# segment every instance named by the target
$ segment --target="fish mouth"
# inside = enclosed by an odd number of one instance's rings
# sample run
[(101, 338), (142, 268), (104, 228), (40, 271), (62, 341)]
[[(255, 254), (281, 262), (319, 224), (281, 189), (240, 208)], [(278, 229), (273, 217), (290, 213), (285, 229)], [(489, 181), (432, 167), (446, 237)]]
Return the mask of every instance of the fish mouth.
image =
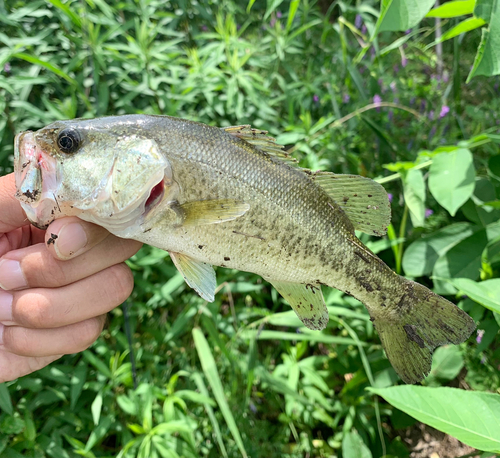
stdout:
[(56, 196), (58, 187), (57, 172), (57, 161), (40, 148), (32, 131), (26, 131), (15, 136), (14, 164), (16, 187), (16, 196), (32, 225), (41, 229), (46, 229), (60, 211)]

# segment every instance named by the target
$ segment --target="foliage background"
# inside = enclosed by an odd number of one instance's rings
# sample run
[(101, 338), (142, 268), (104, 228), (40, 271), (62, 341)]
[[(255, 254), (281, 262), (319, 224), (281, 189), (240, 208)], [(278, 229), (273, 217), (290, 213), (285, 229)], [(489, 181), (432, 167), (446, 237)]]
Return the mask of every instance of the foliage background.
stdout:
[[(407, 432), (416, 428), (416, 417), (482, 450), (500, 451), (499, 304), (500, 216), (499, 77), (476, 77), (466, 84), (483, 33), (480, 28), (433, 46), (441, 34), (483, 16), (471, 16), (470, 2), (467, 16), (419, 19), (409, 31), (393, 32), (379, 17), (378, 1), (256, 1), (249, 4), (235, 1), (85, 0), (0, 0), (0, 174), (12, 171), (13, 137), (20, 130), (36, 129), (58, 119), (132, 113), (167, 114), (222, 126), (248, 123), (267, 130), (290, 148), (304, 167), (370, 176), (382, 182), (392, 197), (393, 222), (387, 239), (377, 240), (362, 236), (362, 240), (395, 270), (454, 300), (477, 320), (479, 330), (467, 344), (438, 350), (424, 388), (402, 386), (385, 356), (363, 305), (333, 290), (325, 291), (331, 322), (323, 333), (308, 332), (270, 286), (255, 275), (217, 268), (220, 291), (213, 304), (206, 303), (186, 286), (165, 252), (145, 246), (130, 262), (137, 285), (128, 303), (110, 313), (109, 325), (93, 348), (81, 354), (67, 356), (43, 370), (13, 382), (0, 385), (0, 456), (72, 457), (77, 456), (164, 457), (187, 456), (337, 456), (341, 457), (410, 456)], [(383, 1), (382, 12), (390, 17), (391, 1)], [(494, 37), (493, 18), (488, 32)]]

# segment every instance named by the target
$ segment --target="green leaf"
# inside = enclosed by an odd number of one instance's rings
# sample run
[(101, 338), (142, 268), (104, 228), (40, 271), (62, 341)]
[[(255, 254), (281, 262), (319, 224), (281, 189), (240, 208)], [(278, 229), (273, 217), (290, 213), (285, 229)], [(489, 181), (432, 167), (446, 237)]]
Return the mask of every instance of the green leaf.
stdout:
[(382, 0), (382, 4), (381, 13), (375, 29), (376, 33), (384, 31), (405, 31), (415, 26), (420, 22), (435, 3), (435, 0)]
[(13, 414), (13, 407), (9, 391), (5, 383), (1, 383), (0, 386), (0, 408), (9, 415), (12, 416)]
[(410, 169), (404, 176), (403, 182), (405, 202), (409, 210), (412, 223), (414, 227), (420, 227), (424, 226), (425, 220), (425, 184), (422, 172), (421, 170)]
[[(244, 339), (271, 340), (302, 341), (321, 342), (321, 343), (332, 344), (354, 345), (357, 343), (353, 339), (344, 337), (327, 335), (316, 331), (308, 332), (305, 327), (300, 333), (294, 333), (281, 331), (267, 330), (260, 331), (258, 330), (245, 330), (240, 333), (240, 337)], [(361, 345), (367, 345), (364, 341)]]
[[(482, 75), (487, 76), (491, 76), (500, 74), (500, 2), (495, 1), (491, 3), (491, 15), (489, 18), (489, 29), (483, 29), (482, 36), (473, 66), (467, 78), (467, 83), (475, 76)], [(481, 11), (481, 16), (487, 16), (487, 13), (483, 7)]]
[(372, 454), (370, 450), (363, 441), (360, 435), (353, 428), (353, 430), (346, 432), (342, 441), (342, 454), (343, 458), (372, 458)]
[(87, 372), (87, 365), (82, 362), (74, 371), (71, 380), (71, 388), (70, 397), (71, 401), (70, 408), (73, 410), (79, 398), (86, 380)]
[(432, 9), (425, 17), (430, 17), (451, 18), (459, 16), (473, 13), (476, 0), (459, 0), (455, 1), (451, 1), (438, 6), (438, 7)]
[(195, 327), (192, 332), (194, 341), (204, 373), (212, 389), (213, 393), (228, 427), (240, 451), (244, 458), (248, 456), (244, 447), (239, 430), (233, 416), (226, 399), (220, 378), (217, 369), (216, 364), (207, 341), (201, 330)]
[(426, 275), (430, 275), (438, 258), (441, 256), (462, 240), (470, 236), (476, 231), (480, 230), (480, 227), (474, 226), (466, 222), (461, 222), (446, 227), (429, 235), (425, 236), (417, 240), (407, 247), (403, 257), (402, 266), (406, 275), (412, 277), (420, 277)]
[(24, 430), (25, 426), (25, 421), (20, 418), (16, 416), (4, 416), (0, 424), (0, 432), (9, 435), (15, 435), (20, 433)]
[(99, 425), (95, 427), (91, 433), (87, 442), (85, 446), (85, 452), (89, 452), (96, 444), (106, 436), (112, 423), (111, 417), (107, 416), (101, 418)]
[(490, 279), (479, 283), (467, 278), (455, 278), (457, 279), (450, 280), (453, 285), (476, 302), (497, 313), (500, 313), (500, 279)]
[(448, 345), (437, 348), (433, 355), (432, 368), (429, 377), (445, 380), (452, 380), (459, 374), (464, 365), (464, 362), (462, 354), (458, 346), (452, 345)]
[(429, 187), (430, 191), (439, 204), (445, 208), (454, 217), (457, 211), (470, 197), (474, 191), (475, 183), (475, 169), (471, 152), (467, 149), (458, 148), (449, 153), (441, 153), (435, 156), (429, 171)]
[(490, 22), (492, 10), (493, 10), (493, 5), (494, 1), (492, 0), (476, 0), (475, 6), (474, 9), (474, 16), (482, 19), (487, 22)]
[(433, 270), (434, 283), (437, 294), (455, 294), (455, 289), (450, 284), (439, 279), (456, 278), (460, 278), (465, 277), (473, 280), (478, 279), (481, 267), (482, 253), (489, 242), (500, 235), (500, 223), (492, 223), (485, 228), (474, 232), (472, 235), (464, 239), (454, 246), (437, 260)]
[(500, 395), (491, 393), (467, 391), (445, 387), (398, 386), (382, 389), (366, 388), (371, 392), (381, 396), (392, 405), (422, 422), (454, 437), (472, 447), (485, 451), (496, 453), (500, 452)]
[(94, 425), (98, 425), (102, 409), (103, 399), (103, 395), (101, 390), (96, 396), (91, 406), (92, 417), (93, 419)]
[(286, 29), (289, 31), (293, 22), (295, 16), (299, 5), (300, 4), (300, 0), (292, 0), (290, 3), (288, 16)]
[(483, 26), (486, 22), (480, 18), (471, 17), (473, 18), (468, 18), (462, 21), (458, 24), (452, 28), (446, 31), (440, 38), (436, 40), (432, 43), (428, 45), (425, 49), (429, 49), (437, 44), (448, 40), (463, 33), (465, 33)]
[(73, 85), (77, 87), (77, 82), (72, 78), (60, 69), (54, 65), (37, 57), (29, 55), (25, 53), (16, 53), (12, 56), (21, 59), (34, 64), (39, 65), (43, 67), (52, 72), (58, 76), (61, 77)]

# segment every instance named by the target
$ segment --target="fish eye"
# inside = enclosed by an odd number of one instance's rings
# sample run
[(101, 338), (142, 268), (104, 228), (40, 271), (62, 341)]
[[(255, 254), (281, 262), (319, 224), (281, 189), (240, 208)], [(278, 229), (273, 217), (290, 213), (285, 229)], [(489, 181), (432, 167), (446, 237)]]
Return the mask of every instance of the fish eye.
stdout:
[(57, 139), (57, 143), (60, 150), (65, 153), (70, 154), (75, 153), (79, 149), (81, 142), (81, 137), (78, 131), (71, 129), (65, 129), (60, 132)]

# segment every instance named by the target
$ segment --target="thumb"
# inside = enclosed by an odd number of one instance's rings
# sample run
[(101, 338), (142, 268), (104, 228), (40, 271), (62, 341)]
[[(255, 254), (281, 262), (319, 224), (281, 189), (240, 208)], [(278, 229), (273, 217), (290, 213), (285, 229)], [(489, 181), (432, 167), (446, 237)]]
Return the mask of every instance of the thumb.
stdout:
[(15, 197), (16, 190), (14, 174), (12, 173), (8, 175), (0, 177), (0, 234), (9, 232), (15, 229), (30, 224), (20, 204)]

